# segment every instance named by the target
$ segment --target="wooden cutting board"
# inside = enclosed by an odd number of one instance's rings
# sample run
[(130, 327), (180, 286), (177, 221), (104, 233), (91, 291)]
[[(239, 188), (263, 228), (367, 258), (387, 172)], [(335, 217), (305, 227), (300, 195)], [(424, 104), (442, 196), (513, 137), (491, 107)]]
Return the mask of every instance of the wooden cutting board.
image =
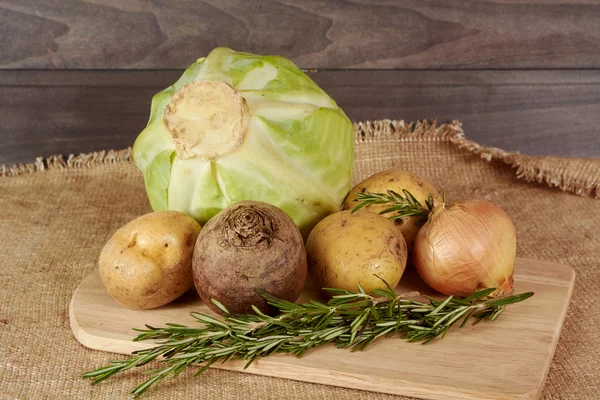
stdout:
[[(534, 399), (539, 397), (554, 353), (573, 290), (575, 274), (571, 267), (551, 262), (517, 259), (515, 267), (515, 292), (535, 291), (535, 295), (524, 302), (509, 306), (498, 320), (451, 330), (445, 338), (426, 345), (414, 344), (395, 338), (376, 341), (366, 351), (353, 353), (329, 345), (311, 350), (300, 359), (287, 355), (276, 355), (257, 360), (245, 372), (263, 375), (392, 394), (432, 399)], [(70, 323), (75, 336), (84, 346), (97, 350), (125, 354), (152, 346), (153, 342), (131, 342), (136, 334), (131, 328), (143, 328), (145, 323), (156, 327), (168, 322), (194, 325), (195, 321), (189, 314), (190, 310), (212, 314), (193, 290), (175, 302), (155, 310), (137, 311), (121, 307), (108, 296), (96, 270), (86, 277), (74, 293), (70, 306)], [(425, 293), (432, 294), (414, 272), (408, 270), (396, 290), (399, 294), (415, 290)], [(243, 371), (244, 361), (233, 361), (225, 364), (215, 364), (214, 368)], [(325, 300), (308, 284), (299, 302), (314, 298)]]

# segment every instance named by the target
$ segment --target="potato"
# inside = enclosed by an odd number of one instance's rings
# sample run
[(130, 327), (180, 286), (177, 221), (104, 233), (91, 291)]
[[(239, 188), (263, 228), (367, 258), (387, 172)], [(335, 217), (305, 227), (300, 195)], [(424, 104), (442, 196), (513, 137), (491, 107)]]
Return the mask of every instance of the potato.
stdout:
[(201, 228), (195, 220), (185, 214), (175, 211), (162, 211), (144, 215), (133, 220), (117, 230), (104, 247), (99, 257), (99, 268), (101, 279), (110, 296), (123, 306), (134, 309), (149, 309), (159, 307), (176, 299), (193, 286), (192, 269), (191, 265), (194, 245)]
[(291, 218), (278, 208), (269, 204), (255, 201), (242, 201), (229, 206), (214, 217), (207, 223), (198, 237), (194, 252), (193, 264), (194, 282), (199, 295), (214, 312), (221, 312), (210, 300), (215, 299), (224, 305), (230, 313), (237, 314), (253, 313), (252, 305), (267, 313), (274, 313), (278, 311), (268, 305), (264, 299), (255, 293), (255, 289), (261, 289), (277, 297), (293, 302), (298, 298), (303, 288), (307, 272), (306, 254), (301, 234)]
[(348, 211), (343, 211), (331, 215), (322, 220), (312, 231), (307, 240), (306, 246), (308, 258), (309, 271), (319, 288), (335, 288), (347, 290), (357, 290), (357, 284), (361, 285), (365, 291), (369, 292), (375, 289), (386, 289), (386, 285), (380, 278), (384, 279), (391, 287), (396, 287), (405, 269), (407, 260), (407, 252), (405, 240), (392, 221), (368, 211), (359, 211), (355, 213)]
[[(433, 185), (424, 179), (408, 171), (396, 170), (386, 170), (373, 175), (360, 183), (350, 190), (343, 203), (342, 210), (351, 210), (359, 204), (355, 201), (357, 192), (363, 193), (367, 192), (376, 193), (386, 193), (388, 189), (403, 195), (402, 189), (408, 190), (423, 206), (430, 195), (435, 199), (441, 200), (441, 196)], [(397, 227), (405, 238), (409, 255), (412, 254), (415, 237), (423, 224), (424, 220), (417, 216), (412, 216), (394, 220)], [(375, 204), (364, 207), (363, 210), (368, 210), (375, 213), (378, 213), (390, 207), (390, 204)], [(384, 215), (389, 217), (395, 214), (391, 213)]]

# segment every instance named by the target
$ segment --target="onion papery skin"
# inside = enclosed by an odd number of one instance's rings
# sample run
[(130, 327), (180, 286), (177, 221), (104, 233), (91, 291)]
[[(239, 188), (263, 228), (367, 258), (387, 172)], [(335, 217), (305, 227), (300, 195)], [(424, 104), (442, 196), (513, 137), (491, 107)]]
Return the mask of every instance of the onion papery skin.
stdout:
[(499, 296), (512, 292), (514, 267), (516, 252), (516, 230), (510, 217), (500, 208), (493, 203), (483, 200), (471, 200), (449, 206), (442, 203), (436, 205), (427, 222), (420, 230), (415, 240), (414, 251), (414, 263), (418, 273), (429, 286), (437, 291), (446, 295), (468, 296), (476, 290), (491, 288), (497, 289), (491, 296)]

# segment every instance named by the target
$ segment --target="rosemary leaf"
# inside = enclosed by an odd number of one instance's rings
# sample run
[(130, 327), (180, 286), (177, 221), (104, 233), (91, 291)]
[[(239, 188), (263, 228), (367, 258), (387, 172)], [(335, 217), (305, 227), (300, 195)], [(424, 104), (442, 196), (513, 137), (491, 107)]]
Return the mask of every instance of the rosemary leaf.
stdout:
[(384, 214), (397, 213), (389, 217), (392, 220), (413, 216), (419, 216), (424, 219), (427, 218), (433, 209), (433, 200), (431, 196), (425, 201), (425, 205), (421, 204), (409, 191), (403, 189), (403, 195), (388, 189), (387, 193), (373, 193), (369, 192), (361, 193), (356, 193), (355, 201), (359, 204), (351, 210), (352, 213), (356, 212), (362, 208), (367, 206), (381, 204), (392, 204), (387, 208), (378, 213)]
[[(284, 353), (300, 357), (310, 349), (327, 343), (354, 351), (364, 350), (376, 339), (397, 335), (410, 342), (421, 342), (425, 344), (442, 337), (459, 321), (462, 328), (470, 319), (475, 318), (475, 323), (498, 318), (508, 305), (522, 301), (532, 296), (532, 292), (497, 298), (488, 297), (495, 289), (477, 291), (465, 298), (451, 296), (441, 301), (428, 297), (426, 302), (411, 300), (415, 293), (398, 295), (388, 286), (387, 290), (378, 289), (368, 294), (360, 287), (355, 291), (332, 289), (322, 289), (335, 295), (325, 304), (315, 301), (299, 304), (279, 299), (263, 291), (257, 291), (270, 305), (279, 309), (280, 313), (277, 317), (268, 316), (255, 309), (255, 314), (231, 316), (220, 302), (212, 301), (223, 313), (221, 320), (195, 311), (190, 314), (202, 327), (189, 327), (184, 325), (169, 323), (160, 328), (147, 325), (145, 329), (136, 329), (140, 334), (135, 340), (156, 340), (155, 348), (137, 351), (123, 361), (110, 361), (110, 365), (83, 374), (83, 378), (91, 379), (93, 384), (103, 381), (120, 372), (157, 360), (162, 361), (163, 367), (146, 372), (150, 377), (131, 391), (136, 398), (166, 378), (177, 376), (190, 366), (201, 366), (194, 376), (202, 374), (209, 366), (218, 361), (223, 362), (233, 359), (247, 360), (246, 368), (259, 358), (277, 353)], [(387, 195), (376, 195), (373, 201), (383, 201), (381, 196), (390, 196), (396, 199), (404, 199), (411, 204), (417, 201), (411, 196), (392, 192)]]

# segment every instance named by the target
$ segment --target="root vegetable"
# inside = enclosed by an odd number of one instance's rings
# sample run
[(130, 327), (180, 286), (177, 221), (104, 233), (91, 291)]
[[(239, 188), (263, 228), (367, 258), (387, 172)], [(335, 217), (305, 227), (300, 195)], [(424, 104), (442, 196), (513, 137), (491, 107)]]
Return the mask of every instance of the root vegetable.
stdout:
[(261, 289), (273, 295), (293, 302), (298, 298), (303, 288), (307, 272), (306, 254), (302, 237), (299, 230), (289, 216), (276, 207), (265, 203), (253, 201), (241, 201), (223, 210), (207, 223), (198, 237), (193, 256), (193, 270), (195, 286), (200, 296), (213, 311), (222, 312), (210, 300), (215, 299), (222, 303), (232, 314), (251, 313), (253, 305), (268, 313), (274, 312), (262, 297), (255, 293), (255, 289)]
[(134, 309), (149, 309), (159, 307), (176, 299), (193, 286), (191, 263), (194, 245), (201, 228), (195, 220), (185, 214), (175, 211), (162, 211), (144, 215), (128, 223), (115, 232), (102, 250), (99, 260), (99, 270), (101, 279), (109, 295), (123, 306)]
[(317, 225), (310, 234), (306, 243), (308, 258), (309, 270), (319, 288), (333, 288), (349, 290), (356, 290), (359, 283), (367, 293), (375, 289), (387, 289), (383, 279), (393, 288), (397, 285), (405, 269), (407, 260), (407, 252), (405, 240), (393, 222), (372, 212), (364, 211), (353, 213), (349, 211), (343, 211), (328, 216)]
[[(344, 201), (342, 208), (344, 210), (351, 210), (357, 206), (356, 197), (356, 193), (385, 193), (389, 190), (402, 194), (404, 190), (408, 190), (423, 205), (430, 195), (434, 200), (441, 200), (441, 196), (432, 184), (426, 180), (408, 171), (396, 170), (387, 170), (375, 174), (361, 182), (351, 189)], [(416, 236), (424, 221), (425, 220), (417, 215), (394, 220), (398, 230), (402, 233), (406, 241), (408, 253), (412, 255), (414, 240)], [(390, 204), (371, 204), (362, 209), (378, 213), (388, 208)]]

